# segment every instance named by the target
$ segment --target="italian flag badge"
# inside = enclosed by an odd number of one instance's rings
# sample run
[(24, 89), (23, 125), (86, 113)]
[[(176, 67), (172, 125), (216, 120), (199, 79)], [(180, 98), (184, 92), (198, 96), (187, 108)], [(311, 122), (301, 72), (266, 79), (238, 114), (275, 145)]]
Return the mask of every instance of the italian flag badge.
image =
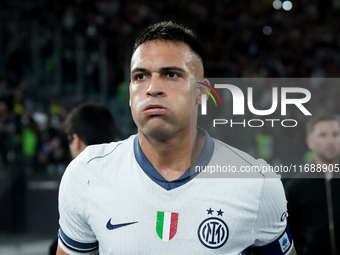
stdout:
[(157, 211), (156, 230), (156, 232), (159, 237), (163, 242), (167, 242), (171, 240), (175, 235), (177, 233), (178, 219), (178, 213), (174, 212), (171, 212)]

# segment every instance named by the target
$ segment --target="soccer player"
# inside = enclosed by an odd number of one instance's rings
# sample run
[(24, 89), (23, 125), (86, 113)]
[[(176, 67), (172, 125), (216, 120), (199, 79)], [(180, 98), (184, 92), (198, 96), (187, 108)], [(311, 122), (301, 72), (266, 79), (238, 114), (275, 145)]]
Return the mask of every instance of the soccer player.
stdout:
[(305, 166), (307, 171), (300, 178), (289, 181), (285, 188), (288, 202), (288, 209), (290, 214), (289, 221), (291, 229), (296, 241), (296, 247), (298, 254), (312, 255), (323, 254), (336, 255), (340, 253), (340, 168), (340, 124), (334, 115), (316, 115), (306, 124), (307, 142), (308, 147), (314, 152), (314, 161), (312, 164)]
[(190, 178), (190, 167), (229, 162), (233, 165), (259, 165), (264, 162), (255, 160), (247, 154), (210, 137), (206, 131), (196, 127), (198, 106), (201, 102), (202, 90), (196, 89), (191, 94), (191, 87), (196, 88), (197, 84), (192, 84), (189, 79), (198, 78), (204, 85), (209, 83), (203, 76), (202, 48), (191, 30), (170, 22), (161, 22), (148, 27), (136, 40), (131, 61), (130, 104), (133, 118), (138, 128), (138, 134), (122, 141), (105, 145), (90, 146), (69, 165), (62, 179), (59, 194), (60, 226), (58, 255), (71, 254), (121, 254), (243, 254), (248, 247), (253, 254), (295, 254), (292, 240), (286, 220), (286, 201), (282, 184), (278, 178), (266, 178), (262, 173), (258, 173), (258, 178), (208, 178)]
[[(96, 144), (107, 143), (114, 141), (116, 134), (116, 128), (114, 119), (110, 112), (108, 108), (102, 105), (91, 103), (83, 103), (72, 109), (72, 110), (68, 115), (66, 119), (64, 124), (65, 132), (68, 138), (69, 142), (69, 146), (72, 158), (76, 158), (88, 145), (92, 145)], [(57, 239), (50, 245), (50, 254), (56, 254), (57, 246)]]

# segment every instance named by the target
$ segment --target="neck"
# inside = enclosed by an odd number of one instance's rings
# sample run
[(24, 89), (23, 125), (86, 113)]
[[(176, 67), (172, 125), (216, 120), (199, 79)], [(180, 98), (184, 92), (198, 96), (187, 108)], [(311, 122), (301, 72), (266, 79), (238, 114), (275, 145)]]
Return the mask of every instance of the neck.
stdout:
[(148, 136), (139, 130), (138, 131), (140, 146), (144, 154), (155, 168), (166, 180), (171, 181), (178, 179), (182, 175), (190, 168), (191, 162), (194, 162), (197, 158), (204, 145), (204, 137), (197, 132), (197, 128), (188, 134), (180, 134), (165, 140), (161, 141)]
[(320, 165), (322, 169), (324, 169), (323, 165), (327, 165), (327, 171), (329, 172), (333, 172), (335, 168), (334, 169), (335, 163), (336, 165), (339, 161), (339, 158), (335, 158), (335, 159), (329, 162), (327, 162), (316, 156), (314, 160), (314, 161), (316, 165)]

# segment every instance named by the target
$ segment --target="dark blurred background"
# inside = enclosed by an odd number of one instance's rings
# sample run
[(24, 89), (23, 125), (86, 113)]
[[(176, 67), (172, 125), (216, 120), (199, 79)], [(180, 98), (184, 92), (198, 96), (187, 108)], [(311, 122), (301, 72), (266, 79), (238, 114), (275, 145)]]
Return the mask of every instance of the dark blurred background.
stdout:
[[(26, 234), (55, 234), (58, 228), (57, 193), (61, 176), (70, 160), (67, 140), (63, 132), (63, 121), (72, 107), (84, 101), (100, 102), (109, 106), (119, 126), (119, 139), (124, 139), (136, 131), (130, 115), (128, 100), (129, 69), (133, 39), (145, 26), (159, 21), (170, 20), (192, 28), (201, 40), (206, 53), (204, 61), (206, 77), (298, 77), (338, 77), (340, 68), (340, 0), (293, 0), (289, 1), (257, 0), (234, 1), (228, 0), (194, 1), (183, 0), (155, 1), (67, 0), (52, 1), (44, 0), (12, 0), (0, 2), (0, 243), (4, 236)], [(319, 103), (314, 106), (313, 113), (324, 112), (339, 113), (339, 86), (323, 88), (319, 83), (310, 88), (313, 97), (317, 97)], [(302, 122), (300, 128), (292, 129), (285, 135), (288, 148), (294, 148), (294, 155), (303, 162), (312, 160), (305, 144), (304, 126)], [(256, 156), (260, 155), (258, 146), (270, 145), (274, 148), (279, 134), (268, 130), (269, 137), (258, 140), (251, 134), (243, 139), (242, 145)], [(273, 162), (280, 159), (273, 151), (266, 160)]]

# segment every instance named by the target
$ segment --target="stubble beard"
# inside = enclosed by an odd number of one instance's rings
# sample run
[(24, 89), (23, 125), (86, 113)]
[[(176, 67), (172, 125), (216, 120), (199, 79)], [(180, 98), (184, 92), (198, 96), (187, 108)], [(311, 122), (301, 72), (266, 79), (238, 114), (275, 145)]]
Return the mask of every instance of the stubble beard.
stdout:
[(326, 164), (333, 164), (338, 163), (339, 159), (340, 154), (339, 156), (339, 154), (334, 157), (330, 158), (323, 154), (324, 153), (319, 153), (318, 156), (320, 160)]

